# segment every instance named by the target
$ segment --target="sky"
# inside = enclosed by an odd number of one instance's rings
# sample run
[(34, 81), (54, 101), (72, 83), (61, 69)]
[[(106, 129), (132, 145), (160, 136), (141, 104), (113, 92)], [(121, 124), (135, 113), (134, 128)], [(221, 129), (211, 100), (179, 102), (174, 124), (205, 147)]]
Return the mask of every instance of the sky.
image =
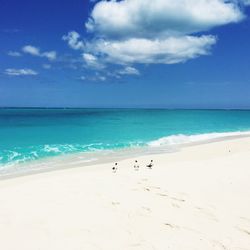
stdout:
[(250, 0), (120, 0), (106, 1), (84, 0), (42, 0), (0, 0), (0, 107), (109, 107), (182, 108), (250, 109)]

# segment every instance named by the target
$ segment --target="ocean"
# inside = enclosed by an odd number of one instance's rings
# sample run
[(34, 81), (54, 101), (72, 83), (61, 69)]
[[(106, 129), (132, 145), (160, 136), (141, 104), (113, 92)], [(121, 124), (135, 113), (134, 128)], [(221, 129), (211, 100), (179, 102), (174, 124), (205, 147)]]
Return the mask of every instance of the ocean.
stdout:
[(190, 142), (196, 142), (233, 135), (250, 134), (250, 111), (220, 110), (175, 110), (153, 109), (0, 109), (0, 167), (5, 168), (21, 163), (55, 156), (73, 154), (84, 152), (96, 152), (115, 151), (119, 149), (137, 148), (144, 147), (170, 147), (177, 144), (182, 144)]

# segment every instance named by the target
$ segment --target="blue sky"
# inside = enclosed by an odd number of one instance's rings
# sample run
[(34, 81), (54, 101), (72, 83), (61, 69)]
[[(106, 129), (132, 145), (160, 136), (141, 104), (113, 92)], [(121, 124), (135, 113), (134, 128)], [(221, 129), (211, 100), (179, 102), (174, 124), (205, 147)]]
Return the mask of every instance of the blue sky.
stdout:
[(229, 1), (217, 0), (181, 0), (177, 2), (173, 0), (144, 0), (102, 1), (72, 0), (34, 1), (0, 0), (0, 106), (38, 107), (152, 107), (175, 108), (250, 108), (250, 1), (236, 0)]

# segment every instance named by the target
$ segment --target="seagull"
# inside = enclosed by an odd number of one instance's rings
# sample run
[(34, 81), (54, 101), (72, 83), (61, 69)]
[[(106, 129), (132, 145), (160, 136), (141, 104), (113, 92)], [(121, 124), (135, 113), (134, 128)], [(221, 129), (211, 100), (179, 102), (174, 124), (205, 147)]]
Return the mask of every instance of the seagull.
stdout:
[(135, 162), (134, 168), (135, 170), (139, 170), (139, 168), (138, 161), (136, 159)]
[(117, 163), (116, 162), (114, 167), (112, 167), (113, 172), (115, 173), (118, 169), (117, 165), (119, 164)]
[(152, 159), (149, 165), (146, 165), (147, 168), (152, 169), (153, 165), (153, 161)]

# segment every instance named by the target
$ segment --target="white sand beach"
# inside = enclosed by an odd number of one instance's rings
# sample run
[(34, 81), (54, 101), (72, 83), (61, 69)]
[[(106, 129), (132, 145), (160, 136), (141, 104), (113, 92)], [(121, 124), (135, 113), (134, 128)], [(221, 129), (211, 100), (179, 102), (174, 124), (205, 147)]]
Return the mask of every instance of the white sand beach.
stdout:
[[(99, 249), (116, 250), (152, 250), (206, 250), (210, 249), (243, 250), (250, 250), (250, 138), (245, 137), (183, 148), (180, 152), (154, 155), (141, 156), (137, 158), (140, 167), (139, 171), (135, 171), (133, 167), (135, 158), (119, 161), (117, 173), (112, 172), (113, 163), (66, 169), (7, 179), (0, 181), (0, 249), (7, 250), (95, 250)], [(154, 159), (153, 169), (146, 169), (145, 165)]]

